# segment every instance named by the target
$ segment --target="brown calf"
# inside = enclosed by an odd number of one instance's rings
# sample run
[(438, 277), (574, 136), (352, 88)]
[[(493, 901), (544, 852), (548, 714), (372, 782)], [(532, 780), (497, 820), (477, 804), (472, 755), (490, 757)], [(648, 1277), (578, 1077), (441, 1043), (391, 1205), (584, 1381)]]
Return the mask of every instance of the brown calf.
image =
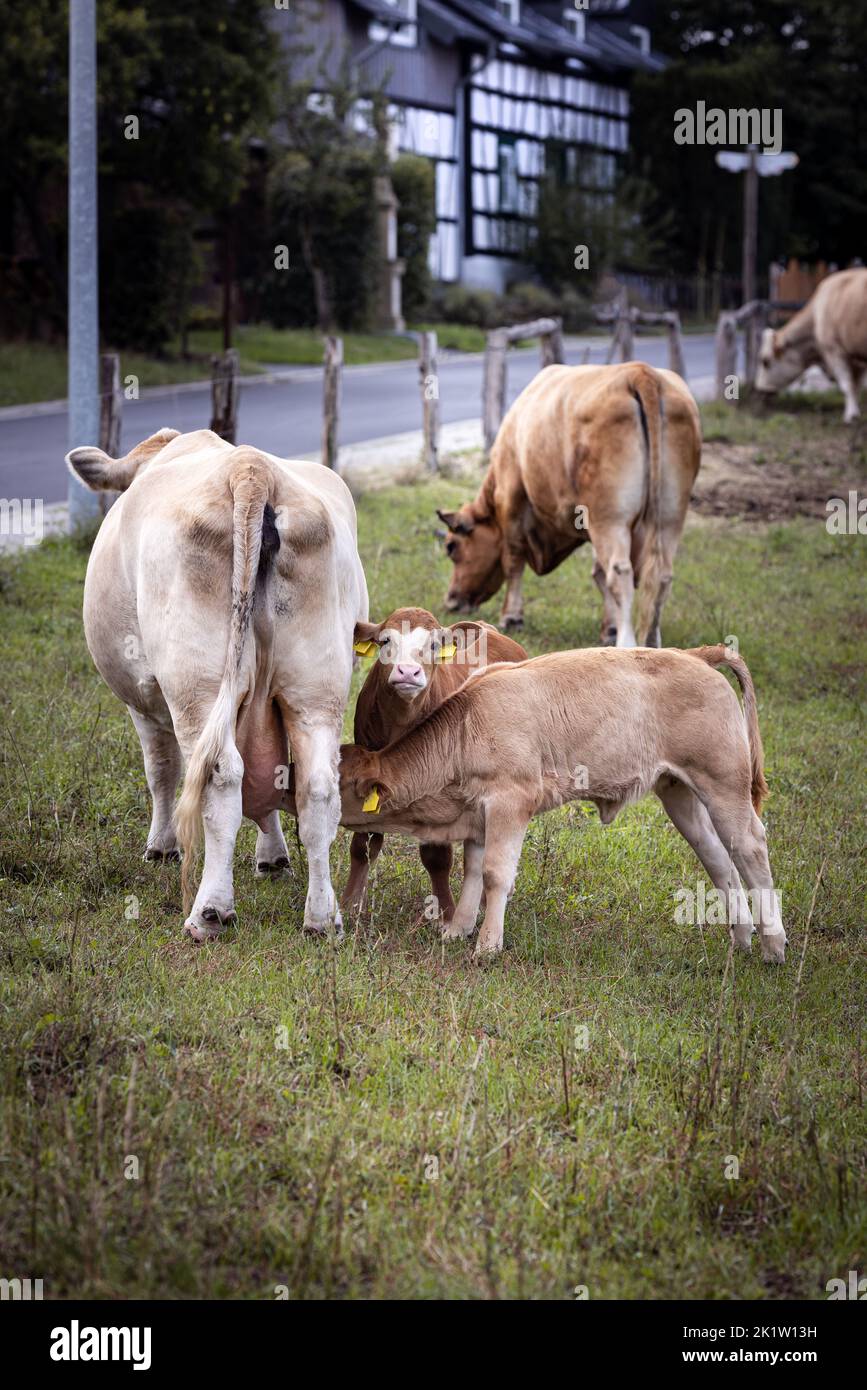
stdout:
[[(741, 876), (752, 895), (764, 960), (783, 961), (786, 940), (770, 872), (764, 828), (758, 814), (766, 790), (753, 684), (745, 662), (720, 645), (687, 651), (591, 649), (551, 654), (514, 665), (494, 665), (474, 676), (420, 724), (382, 751), (368, 751), (353, 745), (341, 749), (341, 822), (354, 828), (397, 830), (437, 844), (465, 840), (465, 880), (453, 918), (443, 931), (446, 939), (472, 935), (483, 891), (487, 906), (475, 955), (502, 949), (504, 908), (513, 883), (526, 829), (532, 816), (574, 799), (595, 802), (603, 822), (609, 824), (624, 806), (654, 792), (725, 898), (734, 943), (748, 950), (753, 926)], [(743, 712), (729, 682), (713, 668), (724, 663), (735, 672), (743, 693)]]
[[(356, 648), (377, 654), (357, 700), (354, 724), (355, 743), (369, 750), (379, 750), (407, 733), (460, 687), (472, 673), (492, 662), (520, 661), (528, 657), (524, 648), (486, 623), (463, 622), (445, 628), (426, 610), (406, 607), (396, 610), (380, 623), (357, 623), (355, 631)], [(350, 876), (341, 899), (341, 907), (360, 910), (365, 900), (369, 869), (382, 848), (383, 834), (358, 831), (352, 836)], [(446, 923), (452, 920), (455, 908), (449, 881), (453, 855), (451, 843), (420, 843), (420, 857), (429, 875), (438, 912)]]
[(491, 597), (506, 583), (502, 623), (518, 627), (523, 620), (522, 576), (526, 563), (540, 576), (549, 573), (580, 545), (590, 541), (594, 555), (593, 578), (604, 599), (602, 638), (604, 645), (636, 646), (631, 610), (638, 585), (638, 642), (660, 647), (660, 615), (672, 581), (673, 563), (700, 460), (701, 428), (697, 405), (681, 377), (636, 361), (615, 366), (549, 367), (540, 372), (516, 400), (505, 417), (492, 450), (491, 461), (477, 497), (454, 512), (438, 512), (449, 529), (445, 547), (455, 569), (445, 603), (448, 610), (468, 612)]

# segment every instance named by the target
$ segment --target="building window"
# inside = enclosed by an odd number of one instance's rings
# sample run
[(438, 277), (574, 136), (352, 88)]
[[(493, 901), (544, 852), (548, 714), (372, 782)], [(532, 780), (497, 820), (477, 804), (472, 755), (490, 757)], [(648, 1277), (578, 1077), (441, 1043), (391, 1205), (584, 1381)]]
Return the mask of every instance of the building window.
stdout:
[(586, 15), (573, 8), (565, 10), (562, 15), (562, 21), (563, 25), (577, 41), (582, 42), (586, 39)]
[(499, 190), (498, 194), (499, 212), (518, 212), (520, 208), (520, 189), (518, 177), (518, 166), (517, 143), (515, 139), (501, 136), (498, 142), (498, 174)]
[(403, 16), (405, 21), (394, 27), (375, 21), (371, 22), (368, 30), (369, 38), (375, 42), (388, 42), (393, 45), (415, 47), (417, 42), (417, 0), (381, 0), (381, 3), (392, 9), (398, 14)]
[(520, 0), (494, 0), (494, 7), (503, 18), (516, 25), (520, 23)]

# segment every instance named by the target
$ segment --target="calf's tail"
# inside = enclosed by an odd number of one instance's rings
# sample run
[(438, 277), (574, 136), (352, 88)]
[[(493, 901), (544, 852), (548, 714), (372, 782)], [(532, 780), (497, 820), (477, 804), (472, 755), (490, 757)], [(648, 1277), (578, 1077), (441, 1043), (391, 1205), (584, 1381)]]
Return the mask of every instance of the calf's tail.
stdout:
[(763, 801), (768, 795), (769, 789), (764, 776), (763, 763), (763, 749), (758, 722), (755, 690), (750, 672), (743, 658), (733, 653), (723, 644), (689, 649), (689, 653), (713, 667), (728, 666), (736, 676), (742, 692), (744, 713), (751, 761), (751, 799), (756, 813), (760, 814)]

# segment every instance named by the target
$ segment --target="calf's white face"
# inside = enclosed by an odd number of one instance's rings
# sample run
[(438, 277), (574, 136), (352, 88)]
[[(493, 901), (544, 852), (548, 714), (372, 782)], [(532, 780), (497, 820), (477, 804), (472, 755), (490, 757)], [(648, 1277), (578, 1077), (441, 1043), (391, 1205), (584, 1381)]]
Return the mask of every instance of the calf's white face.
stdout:
[(376, 640), (379, 647), (378, 660), (389, 668), (388, 685), (400, 698), (408, 702), (414, 699), (427, 688), (432, 674), (433, 666), (442, 649), (442, 633), (421, 627), (410, 628), (408, 624), (403, 624), (400, 629), (393, 627), (384, 628)]

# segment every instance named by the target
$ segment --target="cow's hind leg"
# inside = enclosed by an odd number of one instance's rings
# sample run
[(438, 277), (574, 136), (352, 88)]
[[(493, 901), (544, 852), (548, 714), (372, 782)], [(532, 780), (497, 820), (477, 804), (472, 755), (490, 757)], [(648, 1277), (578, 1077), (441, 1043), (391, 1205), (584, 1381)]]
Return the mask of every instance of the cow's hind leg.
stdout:
[(616, 644), (617, 636), (617, 609), (606, 583), (605, 576), (605, 571), (594, 550), (593, 561), (592, 577), (602, 596), (603, 602), (603, 617), (600, 640), (602, 646), (612, 646)]
[(450, 922), (454, 914), (455, 905), (451, 890), (449, 878), (453, 856), (451, 844), (423, 843), (419, 847), (421, 860), (429, 875), (437, 910), (437, 916), (445, 923)]
[(613, 525), (592, 533), (592, 544), (603, 574), (616, 624), (616, 647), (629, 648), (636, 646), (636, 641), (632, 618), (632, 611), (635, 588), (631, 554), (631, 534), (628, 526)]
[(174, 731), (159, 724), (150, 717), (128, 706), (129, 712), (141, 742), (146, 777), (152, 800), (152, 818), (144, 857), (145, 861), (179, 861), (180, 856), (173, 819), (175, 796), (181, 772), (182, 759)]
[(259, 823), (254, 859), (256, 877), (261, 878), (284, 874), (289, 869), (289, 854), (281, 823), (279, 811), (274, 810)]
[(202, 819), (204, 835), (204, 862), (201, 880), (186, 927), (193, 939), (200, 942), (215, 938), (236, 921), (234, 902), (233, 867), (235, 844), (242, 817), (242, 795), (243, 761), (232, 736), (228, 735), (223, 743), (219, 758), (202, 796)]
[(296, 800), (299, 834), (308, 859), (308, 887), (304, 917), (304, 930), (321, 935), (333, 930), (342, 937), (342, 919), (331, 882), (329, 852), (339, 824), (340, 802), (338, 773), (340, 722), (328, 723), (314, 722), (286, 708), (284, 715), (296, 770)]
[(731, 936), (737, 946), (749, 951), (753, 929), (752, 918), (737, 870), (718, 835), (708, 812), (697, 795), (683, 783), (671, 778), (662, 778), (655, 789), (671, 821), (689, 844), (706, 870), (713, 884), (724, 896)]
[(759, 930), (763, 961), (781, 963), (785, 960), (786, 936), (775, 891), (768, 858), (765, 828), (748, 800), (736, 806), (729, 797), (717, 796), (710, 790), (706, 804), (715, 828), (724, 846), (730, 849), (731, 855), (749, 891), (753, 917)]

